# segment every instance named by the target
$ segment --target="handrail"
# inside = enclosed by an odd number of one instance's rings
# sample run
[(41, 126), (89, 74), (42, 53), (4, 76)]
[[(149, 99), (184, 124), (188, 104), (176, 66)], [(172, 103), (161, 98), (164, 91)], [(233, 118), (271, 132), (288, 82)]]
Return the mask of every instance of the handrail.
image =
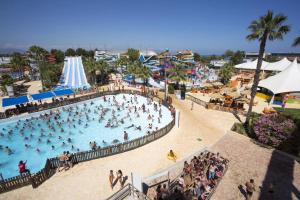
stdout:
[[(149, 134), (138, 138), (115, 145), (108, 146), (104, 148), (100, 148), (95, 150), (91, 150), (79, 152), (72, 154), (72, 161), (74, 164), (91, 160), (105, 157), (132, 150), (145, 145), (151, 142), (156, 140), (165, 135), (172, 129), (175, 124), (175, 119), (173, 118), (171, 122), (164, 127)], [(31, 184), (33, 188), (37, 187), (52, 176), (55, 172), (57, 167), (59, 167), (59, 161), (57, 157), (47, 159), (46, 163), (44, 168), (34, 174), (22, 176), (24, 175), (17, 176), (6, 179), (0, 182), (0, 193), (6, 192), (15, 189)], [(68, 103), (64, 105), (70, 104), (77, 103), (77, 102), (96, 98), (106, 95), (113, 95), (121, 93), (136, 94), (148, 97), (145, 94), (138, 91), (132, 90), (121, 90), (117, 91), (107, 91), (93, 94), (71, 99), (71, 101), (65, 101)], [(54, 104), (51, 108), (57, 107), (61, 105)], [(42, 107), (43, 110), (49, 109), (49, 107)]]
[(148, 197), (140, 191), (133, 186), (132, 184), (128, 183), (123, 187), (112, 195), (105, 200), (122, 200), (126, 198), (126, 197), (133, 196), (137, 196), (137, 199), (142, 200), (150, 200), (150, 198)]

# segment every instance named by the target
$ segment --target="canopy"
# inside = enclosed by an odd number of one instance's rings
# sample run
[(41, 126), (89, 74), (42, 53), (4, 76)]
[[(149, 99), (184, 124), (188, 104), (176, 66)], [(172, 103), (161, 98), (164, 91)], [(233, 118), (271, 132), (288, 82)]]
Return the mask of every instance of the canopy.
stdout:
[(87, 80), (82, 62), (82, 61), (81, 57), (66, 57), (65, 60), (63, 70), (60, 81), (60, 86), (64, 86), (62, 87), (77, 89), (82, 88), (86, 88), (90, 87), (89, 82), (88, 84)]
[(33, 100), (39, 100), (52, 97), (56, 95), (52, 92), (50, 90), (49, 92), (45, 92), (36, 94), (33, 94), (31, 95)]
[(19, 97), (3, 98), (2, 101), (2, 107), (5, 107), (15, 105), (21, 104), (29, 102), (29, 100), (27, 96), (19, 96)]
[(289, 61), (286, 57), (281, 60), (276, 62), (270, 63), (265, 66), (264, 70), (273, 71), (282, 71), (288, 67), (291, 63), (291, 61)]
[(299, 92), (300, 90), (300, 67), (297, 63), (297, 59), (295, 59), (285, 70), (277, 74), (266, 79), (262, 80), (259, 82), (259, 86), (262, 87), (266, 88), (271, 91), (275, 94), (289, 92)]
[[(234, 66), (236, 67), (234, 68), (241, 69), (252, 69), (252, 70), (256, 69), (258, 60), (257, 58), (256, 60), (249, 62), (242, 63)], [(261, 70), (265, 70), (264, 69), (269, 63), (265, 61), (262, 61), (262, 62)]]
[(64, 89), (62, 90), (56, 90), (52, 92), (56, 95), (54, 96), (62, 96), (67, 95), (74, 94), (74, 91), (70, 89)]

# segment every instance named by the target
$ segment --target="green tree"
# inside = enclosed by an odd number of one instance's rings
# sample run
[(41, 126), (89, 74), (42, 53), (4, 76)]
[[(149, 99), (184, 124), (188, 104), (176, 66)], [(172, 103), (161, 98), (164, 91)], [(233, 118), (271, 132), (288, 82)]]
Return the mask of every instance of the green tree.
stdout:
[(64, 56), (65, 58), (64, 52), (58, 49), (51, 49), (50, 53), (55, 56), (56, 61), (57, 63), (61, 63), (64, 62)]
[(76, 51), (74, 49), (70, 48), (68, 48), (65, 52), (65, 56), (75, 56), (76, 55)]
[(143, 65), (138, 61), (134, 61), (136, 62), (131, 62), (126, 66), (126, 70), (125, 73), (129, 75), (132, 75), (133, 77), (133, 84), (135, 84), (135, 78), (139, 76), (140, 71), (139, 68)]
[(226, 50), (224, 53), (224, 57), (226, 57), (231, 58), (234, 54), (234, 52), (230, 50)]
[(49, 52), (45, 49), (41, 47), (34, 45), (30, 47), (29, 47), (28, 51), (29, 55), (29, 57), (33, 59), (38, 62), (42, 61), (46, 58), (45, 57), (48, 53)]
[(11, 64), (14, 70), (18, 70), (21, 77), (22, 76), (24, 75), (24, 66), (28, 64), (26, 60), (20, 53), (13, 53), (12, 57)]
[(231, 78), (234, 72), (234, 67), (233, 63), (229, 62), (231, 63), (228, 63), (224, 64), (224, 65), (219, 71), (218, 75), (220, 79), (223, 84), (227, 84)]
[(50, 64), (46, 62), (41, 62), (39, 67), (40, 71), (41, 81), (42, 79), (43, 90), (46, 89), (50, 89), (56, 86), (60, 79), (63, 66), (63, 64), (62, 63), (58, 64)]
[(201, 62), (202, 60), (200, 54), (196, 53), (194, 53), (194, 60), (197, 62)]
[(293, 45), (294, 47), (300, 45), (300, 36), (296, 38), (295, 39), (293, 43)]
[(88, 55), (88, 53), (85, 49), (81, 48), (77, 48), (76, 51), (76, 55), (79, 56), (87, 57)]
[(128, 65), (129, 61), (129, 59), (125, 56), (121, 56), (115, 63), (118, 68), (119, 66), (121, 70), (121, 74), (123, 77), (123, 67)]
[(98, 79), (101, 85), (107, 82), (109, 73), (110, 72), (110, 68), (109, 64), (105, 61), (103, 60), (99, 60), (101, 61), (97, 61), (95, 66), (96, 80), (98, 75), (99, 78), (100, 79)]
[(7, 74), (3, 74), (1, 77), (1, 85), (3, 86), (7, 86), (12, 85), (14, 81), (13, 82), (13, 78), (9, 75)]
[(141, 65), (137, 66), (137, 77), (142, 79), (143, 80), (143, 84), (146, 86), (148, 82), (148, 78), (150, 78), (152, 74), (151, 69), (146, 66), (142, 65), (144, 64), (139, 64)]
[(239, 51), (234, 52), (234, 53), (230, 60), (234, 65), (242, 63), (245, 56), (245, 52), (243, 51), (237, 50)]
[[(89, 58), (84, 61), (84, 66), (87, 77), (90, 83), (97, 84), (97, 83), (99, 80), (100, 84), (106, 83), (107, 78), (110, 71), (110, 68), (107, 62), (102, 60), (98, 61), (93, 60), (95, 59)], [(98, 81), (96, 80), (98, 79)]]
[(140, 55), (139, 50), (131, 48), (130, 47), (127, 51), (128, 57), (129, 57), (129, 61), (132, 62), (138, 61)]
[(288, 31), (289, 33), (290, 28), (288, 25), (284, 25), (287, 19), (287, 17), (283, 15), (279, 14), (278, 15), (274, 15), (272, 11), (268, 11), (266, 15), (262, 16), (257, 20), (252, 21), (252, 22), (248, 28), (249, 29), (251, 33), (245, 38), (250, 41), (255, 40), (259, 40), (260, 43), (258, 60), (257, 65), (255, 72), (253, 84), (251, 90), (251, 97), (249, 107), (246, 118), (245, 125), (249, 126), (249, 121), (251, 116), (253, 103), (257, 90), (261, 68), (264, 53), (267, 40), (274, 41), (272, 40), (283, 39), (284, 34), (285, 35)]
[(176, 82), (176, 86), (178, 87), (180, 82), (186, 80), (186, 74), (184, 68), (185, 67), (181, 64), (177, 63), (172, 63), (173, 67), (170, 69), (168, 77), (169, 79)]

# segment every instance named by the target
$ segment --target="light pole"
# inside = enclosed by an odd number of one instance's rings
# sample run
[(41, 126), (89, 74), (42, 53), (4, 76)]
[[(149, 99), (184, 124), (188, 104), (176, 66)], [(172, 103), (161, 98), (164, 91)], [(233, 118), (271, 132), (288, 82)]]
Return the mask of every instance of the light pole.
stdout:
[(164, 100), (167, 101), (167, 96), (168, 90), (167, 92), (168, 88), (167, 85), (167, 81), (166, 66), (166, 58), (164, 62), (165, 67), (164, 71), (165, 85), (165, 91)]

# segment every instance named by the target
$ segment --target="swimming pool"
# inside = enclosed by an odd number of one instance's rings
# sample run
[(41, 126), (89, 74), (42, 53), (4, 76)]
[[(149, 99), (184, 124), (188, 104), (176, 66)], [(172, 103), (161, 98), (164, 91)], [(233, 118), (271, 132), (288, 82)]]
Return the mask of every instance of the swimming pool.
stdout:
[[(151, 131), (162, 128), (172, 121), (172, 116), (170, 111), (164, 106), (159, 106), (157, 102), (152, 102), (148, 99), (142, 96), (126, 94), (120, 94), (116, 95), (110, 95), (50, 110), (35, 113), (24, 116), (2, 120), (0, 123), (0, 143), (1, 147), (0, 154), (0, 173), (6, 178), (18, 175), (18, 164), (20, 160), (27, 161), (27, 167), (32, 172), (36, 172), (44, 167), (47, 158), (56, 157), (64, 151), (76, 152), (80, 151), (91, 150), (89, 142), (95, 141), (99, 147), (103, 147), (111, 145), (115, 142), (124, 142), (124, 131), (126, 131), (130, 140), (146, 135), (148, 131)], [(13, 151), (10, 155), (7, 152), (6, 146)], [(109, 120), (112, 127), (107, 127)], [(148, 126), (152, 123), (152, 128)], [(144, 112), (143, 105), (145, 106)]]

